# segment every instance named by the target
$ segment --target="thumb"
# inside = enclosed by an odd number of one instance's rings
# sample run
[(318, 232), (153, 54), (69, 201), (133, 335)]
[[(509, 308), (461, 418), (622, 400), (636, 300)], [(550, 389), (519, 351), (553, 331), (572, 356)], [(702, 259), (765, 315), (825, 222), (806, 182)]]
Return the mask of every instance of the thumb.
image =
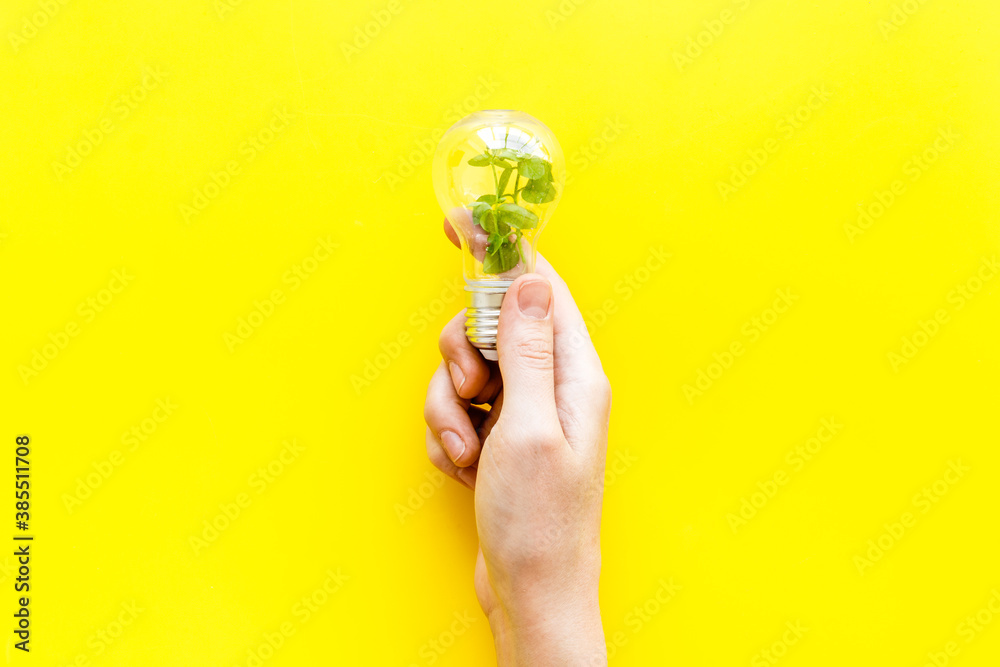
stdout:
[(523, 424), (542, 428), (559, 425), (555, 401), (554, 377), (552, 285), (543, 275), (531, 273), (518, 277), (510, 286), (503, 300), (499, 317), (497, 342), (500, 369), (504, 387), (504, 414), (510, 414)]

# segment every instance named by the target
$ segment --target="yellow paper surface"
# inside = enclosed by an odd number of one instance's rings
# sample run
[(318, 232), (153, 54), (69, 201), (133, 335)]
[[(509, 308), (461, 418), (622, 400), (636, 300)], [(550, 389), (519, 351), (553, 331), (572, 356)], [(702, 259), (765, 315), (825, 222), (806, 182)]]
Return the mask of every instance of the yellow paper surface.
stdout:
[[(563, 145), (571, 181), (538, 247), (565, 277), (587, 319), (614, 391), (603, 524), (602, 608), (612, 665), (995, 665), (1000, 657), (998, 386), (1000, 6), (988, 0), (617, 2), (365, 2), (182, 0), (168, 3), (61, 0), (8, 0), (0, 13), (0, 259), (2, 330), (0, 421), (7, 537), (0, 572), (7, 663), (44, 665), (493, 665), (491, 635), (471, 589), (476, 542), (471, 492), (435, 473), (425, 457), (422, 405), (442, 325), (462, 307), (459, 254), (445, 240), (429, 174), (436, 139), (454, 121), (476, 108), (519, 108), (549, 124)], [(30, 654), (15, 648), (18, 568), (13, 535), (30, 535)], [(30, 436), (30, 525), (15, 529), (15, 437)]]

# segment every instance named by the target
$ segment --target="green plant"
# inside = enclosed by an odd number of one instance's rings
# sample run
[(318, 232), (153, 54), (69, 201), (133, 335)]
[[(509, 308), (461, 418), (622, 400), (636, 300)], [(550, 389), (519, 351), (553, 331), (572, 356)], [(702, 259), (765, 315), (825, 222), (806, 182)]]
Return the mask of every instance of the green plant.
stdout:
[[(486, 253), (483, 260), (484, 273), (499, 274), (507, 271), (523, 259), (520, 242), (524, 231), (537, 227), (539, 220), (536, 214), (519, 205), (519, 201), (534, 204), (546, 204), (555, 198), (556, 190), (553, 180), (551, 162), (538, 157), (506, 147), (488, 150), (483, 153), (469, 159), (468, 164), (475, 167), (489, 167), (493, 173), (495, 193), (482, 195), (470, 207), (473, 214), (473, 222), (488, 234)], [(521, 185), (522, 177), (526, 179), (525, 185)]]

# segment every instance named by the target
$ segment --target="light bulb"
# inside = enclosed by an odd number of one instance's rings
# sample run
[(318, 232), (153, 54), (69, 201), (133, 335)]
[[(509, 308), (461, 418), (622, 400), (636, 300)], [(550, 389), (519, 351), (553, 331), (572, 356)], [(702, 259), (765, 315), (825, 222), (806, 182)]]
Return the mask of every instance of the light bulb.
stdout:
[(438, 202), (461, 242), (467, 296), (466, 333), (469, 340), (487, 359), (497, 360), (497, 330), (500, 307), (506, 290), (517, 276), (534, 270), (538, 237), (560, 200), (565, 180), (564, 156), (558, 142), (549, 128), (531, 115), (511, 110), (488, 110), (473, 113), (454, 124), (441, 138), (433, 161), (433, 182)]

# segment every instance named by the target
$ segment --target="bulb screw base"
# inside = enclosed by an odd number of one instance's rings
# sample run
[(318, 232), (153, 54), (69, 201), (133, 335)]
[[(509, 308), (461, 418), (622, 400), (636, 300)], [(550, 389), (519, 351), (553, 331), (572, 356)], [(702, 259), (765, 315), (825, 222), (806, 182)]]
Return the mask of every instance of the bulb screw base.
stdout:
[(503, 299), (512, 281), (466, 280), (467, 305), (466, 316), (466, 335), (471, 344), (479, 350), (486, 360), (498, 361), (497, 344), (497, 336), (500, 310)]

